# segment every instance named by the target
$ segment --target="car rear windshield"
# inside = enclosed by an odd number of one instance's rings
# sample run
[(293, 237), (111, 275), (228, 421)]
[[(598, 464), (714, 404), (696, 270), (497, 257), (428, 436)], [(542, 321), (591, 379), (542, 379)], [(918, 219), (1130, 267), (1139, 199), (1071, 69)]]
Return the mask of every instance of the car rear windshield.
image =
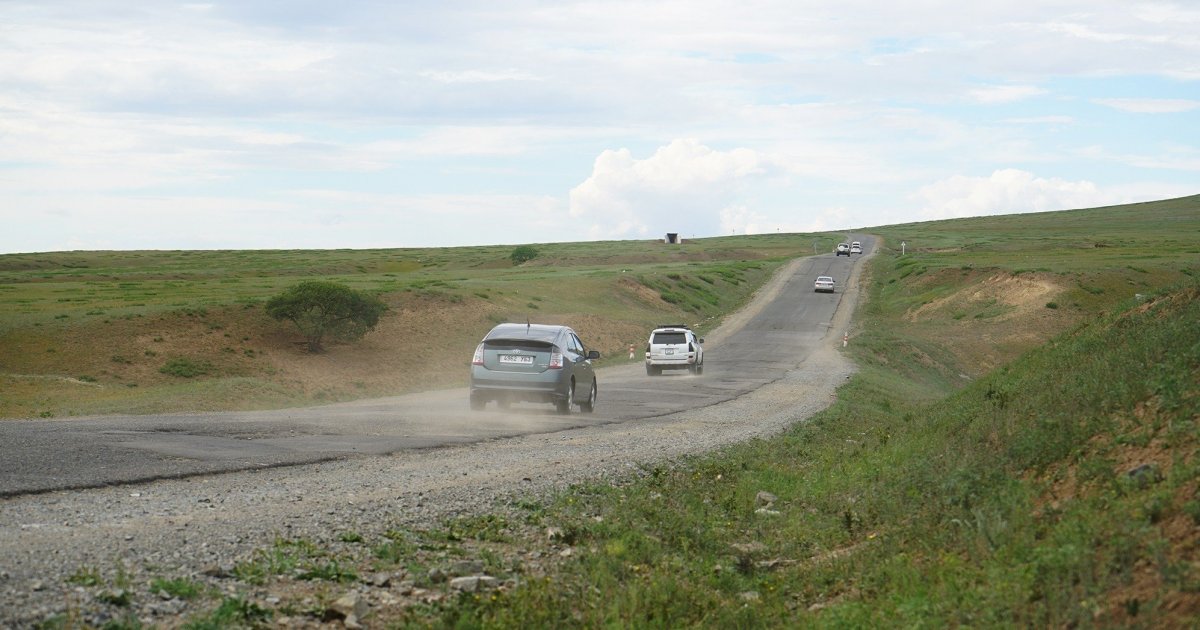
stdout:
[(678, 345), (686, 343), (686, 335), (682, 332), (659, 332), (654, 334), (653, 342), (654, 344), (671, 345)]
[(535, 352), (540, 351), (544, 352), (550, 348), (551, 344), (540, 342), (525, 340), (516, 340), (495, 339), (484, 342), (485, 348), (491, 350), (526, 350)]

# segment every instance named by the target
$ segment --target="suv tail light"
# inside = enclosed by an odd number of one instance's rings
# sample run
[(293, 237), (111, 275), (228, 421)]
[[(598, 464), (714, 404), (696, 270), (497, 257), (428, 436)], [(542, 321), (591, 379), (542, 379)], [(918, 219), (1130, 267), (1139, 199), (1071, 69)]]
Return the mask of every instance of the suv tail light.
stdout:
[(549, 369), (561, 369), (563, 366), (563, 357), (561, 352), (556, 347), (551, 353), (549, 364)]
[(472, 361), (473, 365), (484, 366), (484, 346), (481, 342), (477, 347), (474, 354)]

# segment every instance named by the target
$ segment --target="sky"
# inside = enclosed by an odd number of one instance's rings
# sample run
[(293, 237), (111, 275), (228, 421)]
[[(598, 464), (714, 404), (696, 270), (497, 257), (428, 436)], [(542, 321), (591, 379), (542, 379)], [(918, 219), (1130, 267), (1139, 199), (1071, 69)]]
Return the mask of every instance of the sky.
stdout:
[(552, 1), (236, 0), (208, 2), (101, 0), (0, 0), (0, 253), (75, 250), (389, 248), (643, 239), (843, 230), (935, 219), (1103, 206), (1200, 194), (1200, 1), (1017, 0), (977, 3), (958, 0), (724, 1)]

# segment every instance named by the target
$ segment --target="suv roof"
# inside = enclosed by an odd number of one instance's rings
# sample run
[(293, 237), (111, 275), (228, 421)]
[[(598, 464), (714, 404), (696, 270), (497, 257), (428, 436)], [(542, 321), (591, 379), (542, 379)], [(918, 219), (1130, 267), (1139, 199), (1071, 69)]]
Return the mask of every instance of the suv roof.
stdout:
[(689, 326), (685, 324), (659, 324), (654, 330), (666, 330), (673, 329), (690, 330)]

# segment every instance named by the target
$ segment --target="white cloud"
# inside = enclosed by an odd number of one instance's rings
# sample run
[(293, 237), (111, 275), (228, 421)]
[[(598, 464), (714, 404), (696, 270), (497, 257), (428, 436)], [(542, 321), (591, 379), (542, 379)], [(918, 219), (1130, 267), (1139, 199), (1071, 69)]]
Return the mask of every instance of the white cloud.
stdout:
[(775, 169), (770, 160), (752, 150), (740, 148), (725, 152), (714, 150), (693, 139), (676, 139), (644, 160), (635, 159), (628, 149), (606, 150), (596, 158), (591, 176), (570, 191), (570, 215), (590, 223), (589, 232), (593, 238), (643, 237), (660, 232), (673, 231), (689, 234), (710, 235), (724, 233), (729, 208), (737, 207), (748, 181), (763, 182)]
[(1075, 123), (1075, 118), (1071, 116), (1051, 115), (1046, 116), (1022, 117), (1004, 119), (1002, 122), (1021, 125), (1069, 125)]
[(1088, 181), (1068, 181), (1057, 178), (1042, 178), (1025, 171), (1014, 169), (1002, 169), (994, 172), (988, 177), (954, 176), (923, 187), (914, 195), (923, 206), (920, 213), (928, 220), (1057, 210), (1109, 205), (1127, 201), (1118, 194), (1100, 189), (1095, 183)]
[(490, 71), (486, 70), (448, 71), (423, 71), (419, 75), (443, 83), (480, 83), (510, 81), (535, 81), (539, 80), (537, 76), (524, 70), (510, 69)]
[(1025, 85), (997, 85), (993, 86), (986, 86), (970, 90), (968, 94), (975, 101), (985, 104), (999, 104), (1019, 101), (1046, 94), (1046, 90), (1035, 86)]
[(1093, 102), (1122, 111), (1137, 113), (1178, 113), (1191, 111), (1200, 107), (1200, 100), (1180, 99), (1127, 98), (1110, 98), (1108, 99), (1093, 99)]

